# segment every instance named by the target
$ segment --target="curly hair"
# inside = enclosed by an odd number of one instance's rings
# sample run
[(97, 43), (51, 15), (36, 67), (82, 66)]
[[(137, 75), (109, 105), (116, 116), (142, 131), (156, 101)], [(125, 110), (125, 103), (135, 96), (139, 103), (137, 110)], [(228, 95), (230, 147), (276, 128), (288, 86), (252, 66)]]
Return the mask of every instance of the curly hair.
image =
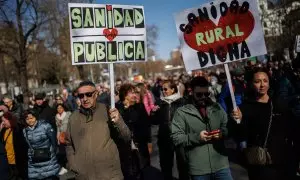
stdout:
[(132, 86), (134, 85), (127, 83), (129, 84), (124, 84), (120, 87), (119, 94), (120, 101), (122, 102), (124, 101), (126, 96), (127, 96), (128, 92), (133, 91), (135, 90), (135, 86)]

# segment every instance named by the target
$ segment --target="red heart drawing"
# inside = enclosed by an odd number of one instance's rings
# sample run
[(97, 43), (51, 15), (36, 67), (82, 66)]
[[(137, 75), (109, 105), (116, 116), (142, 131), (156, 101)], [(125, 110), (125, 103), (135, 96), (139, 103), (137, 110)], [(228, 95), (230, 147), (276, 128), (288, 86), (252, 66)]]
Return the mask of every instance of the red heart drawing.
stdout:
[(112, 29), (104, 29), (103, 32), (104, 36), (110, 41), (112, 41), (118, 34), (118, 30), (114, 28)]
[(106, 7), (107, 11), (111, 11), (112, 9), (112, 5), (106, 5)]
[[(213, 49), (214, 53), (216, 53), (216, 49), (222, 46), (226, 52), (228, 52), (227, 47), (228, 44), (238, 43), (239, 44), (241, 43), (249, 37), (252, 32), (254, 28), (255, 22), (254, 18), (251, 12), (249, 11), (243, 14), (235, 14), (228, 11), (226, 16), (222, 16), (219, 21), (218, 25), (216, 26), (213, 21), (209, 20), (202, 21), (201, 22), (199, 17), (199, 24), (195, 24), (195, 26), (193, 26), (193, 30), (190, 34), (184, 33), (184, 39), (187, 44), (193, 49), (197, 51), (205, 52), (209, 52), (210, 49)], [(198, 33), (203, 33), (204, 35), (204, 40), (206, 40), (205, 36), (205, 32), (207, 32), (210, 36), (210, 30), (213, 30), (214, 34), (215, 40), (213, 43), (209, 43), (205, 44), (203, 43), (199, 45), (197, 44), (196, 35)], [(232, 36), (228, 38), (226, 38), (226, 26), (229, 26), (232, 31), (236, 34), (235, 30), (235, 26), (237, 23), (239, 30), (239, 31), (245, 33), (241, 36)], [(216, 29), (217, 28), (222, 28), (223, 32), (223, 37), (225, 37), (225, 39), (219, 39), (219, 41), (216, 41), (216, 39), (214, 29)]]

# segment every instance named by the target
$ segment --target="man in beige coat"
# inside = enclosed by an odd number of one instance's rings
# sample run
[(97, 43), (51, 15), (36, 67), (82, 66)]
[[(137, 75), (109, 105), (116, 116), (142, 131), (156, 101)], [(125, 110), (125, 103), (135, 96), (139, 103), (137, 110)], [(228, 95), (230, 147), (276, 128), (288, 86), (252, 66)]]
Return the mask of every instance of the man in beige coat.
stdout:
[(84, 81), (78, 86), (78, 96), (81, 102), (81, 106), (80, 109), (72, 114), (68, 125), (67, 136), (67, 145), (66, 147), (69, 169), (79, 174), (75, 179), (84, 180), (123, 180), (123, 177), (120, 164), (119, 153), (114, 140), (118, 139), (118, 140), (130, 142), (130, 131), (116, 109), (110, 109), (109, 112), (104, 104), (97, 104), (96, 101), (98, 94), (95, 86), (92, 82)]

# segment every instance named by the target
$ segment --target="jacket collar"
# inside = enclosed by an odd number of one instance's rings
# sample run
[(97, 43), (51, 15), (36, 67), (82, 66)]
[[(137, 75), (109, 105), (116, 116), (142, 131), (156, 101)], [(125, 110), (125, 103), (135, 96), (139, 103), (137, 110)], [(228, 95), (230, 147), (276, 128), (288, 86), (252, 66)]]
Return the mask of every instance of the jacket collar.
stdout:
[(169, 104), (171, 104), (181, 98), (179, 93), (175, 93), (177, 94), (174, 94), (170, 96), (165, 97), (161, 97), (161, 100)]

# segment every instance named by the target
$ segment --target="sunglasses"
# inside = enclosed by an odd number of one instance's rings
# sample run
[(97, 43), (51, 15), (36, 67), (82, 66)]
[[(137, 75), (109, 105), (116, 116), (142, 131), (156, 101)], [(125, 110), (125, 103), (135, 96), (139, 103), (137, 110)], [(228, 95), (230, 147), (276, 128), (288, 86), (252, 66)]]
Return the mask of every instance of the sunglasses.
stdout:
[(91, 92), (83, 93), (78, 94), (78, 97), (81, 99), (83, 99), (85, 95), (87, 97), (92, 97), (95, 92), (95, 91)]
[(169, 89), (167, 88), (163, 88), (163, 91), (167, 91)]
[(199, 92), (195, 94), (197, 95), (196, 96), (200, 98), (204, 96), (204, 97), (208, 97), (211, 95), (209, 94), (211, 93), (207, 92), (202, 93), (204, 92)]

